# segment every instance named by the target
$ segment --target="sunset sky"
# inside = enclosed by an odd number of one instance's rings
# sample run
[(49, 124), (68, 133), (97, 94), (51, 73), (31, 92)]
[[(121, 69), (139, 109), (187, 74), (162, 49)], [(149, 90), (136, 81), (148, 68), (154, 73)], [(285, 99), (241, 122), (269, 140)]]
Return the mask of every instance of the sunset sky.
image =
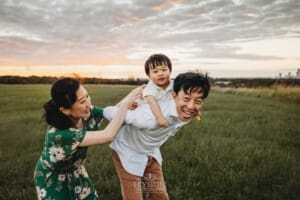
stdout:
[(146, 78), (143, 66), (146, 59), (153, 53), (163, 53), (170, 57), (173, 64), (173, 77), (181, 72), (197, 69), (208, 73), (214, 77), (276, 77), (280, 72), (284, 75), (291, 71), (293, 75), (300, 66), (300, 0), (165, 0), (56, 0), (0, 0), (0, 75), (42, 75), (59, 76), (74, 73), (89, 77), (121, 78), (138, 77)]

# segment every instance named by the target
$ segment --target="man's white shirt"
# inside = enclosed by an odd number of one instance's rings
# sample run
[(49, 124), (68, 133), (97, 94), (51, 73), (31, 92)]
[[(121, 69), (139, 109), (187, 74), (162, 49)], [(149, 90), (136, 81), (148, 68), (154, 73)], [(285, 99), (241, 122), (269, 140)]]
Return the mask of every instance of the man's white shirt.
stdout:
[[(189, 122), (184, 122), (179, 119), (174, 100), (170, 98), (170, 100), (159, 103), (164, 116), (167, 121), (169, 126), (166, 128), (160, 127), (157, 122), (155, 117), (151, 111), (149, 104), (145, 104), (141, 105), (133, 111), (129, 110), (127, 113), (124, 123), (125, 123), (120, 129), (116, 137), (110, 145), (110, 147), (118, 153), (122, 164), (126, 171), (134, 175), (143, 176), (148, 159), (148, 155), (154, 157), (161, 166), (162, 162), (162, 159), (159, 147), (171, 136), (175, 135), (183, 125), (187, 124)], [(115, 117), (117, 111), (117, 107), (106, 107), (104, 110), (104, 117), (110, 120)]]

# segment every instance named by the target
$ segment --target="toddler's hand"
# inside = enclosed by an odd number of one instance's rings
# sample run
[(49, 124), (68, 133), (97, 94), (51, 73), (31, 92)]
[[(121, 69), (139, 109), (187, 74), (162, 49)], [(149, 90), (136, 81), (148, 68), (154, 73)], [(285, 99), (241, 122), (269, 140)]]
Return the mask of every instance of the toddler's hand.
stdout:
[(168, 127), (168, 123), (166, 119), (162, 117), (163, 118), (160, 118), (157, 120), (159, 125), (162, 127), (167, 128)]
[(201, 112), (199, 110), (199, 112), (195, 114), (195, 118), (199, 121), (201, 120)]
[(143, 97), (142, 96), (142, 92), (145, 86), (145, 85), (146, 84), (142, 85), (132, 90), (122, 101), (122, 102), (127, 104), (129, 108), (131, 106), (135, 99)]

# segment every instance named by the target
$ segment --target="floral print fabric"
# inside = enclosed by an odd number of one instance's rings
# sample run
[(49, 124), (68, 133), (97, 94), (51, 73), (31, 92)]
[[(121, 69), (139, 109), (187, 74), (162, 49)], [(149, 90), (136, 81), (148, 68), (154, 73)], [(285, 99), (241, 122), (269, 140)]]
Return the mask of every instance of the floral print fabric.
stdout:
[(100, 108), (93, 107), (90, 118), (84, 121), (85, 129), (79, 129), (74, 127), (63, 130), (59, 130), (54, 127), (49, 126), (46, 134), (44, 148), (36, 166), (34, 177), (38, 199), (52, 200), (63, 199), (97, 199), (97, 194), (93, 185), (83, 164), (87, 154), (87, 147), (80, 147), (78, 146), (83, 139), (87, 131), (93, 130), (97, 130), (100, 128), (100, 124), (103, 117), (103, 110)]

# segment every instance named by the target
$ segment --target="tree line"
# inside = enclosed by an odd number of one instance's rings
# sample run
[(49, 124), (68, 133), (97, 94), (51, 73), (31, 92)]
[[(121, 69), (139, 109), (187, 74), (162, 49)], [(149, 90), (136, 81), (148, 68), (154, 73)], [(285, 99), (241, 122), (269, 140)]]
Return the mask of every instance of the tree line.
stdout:
[[(223, 87), (249, 87), (253, 88), (258, 87), (269, 87), (277, 85), (288, 86), (300, 86), (300, 79), (292, 78), (210, 78), (212, 85)], [(27, 77), (17, 76), (0, 76), (0, 84), (50, 84), (57, 80), (60, 77), (40, 76), (31, 76)], [(90, 78), (80, 78), (84, 84), (110, 84), (139, 85), (147, 83), (147, 79), (136, 78), (122, 79), (117, 79), (95, 78)]]
[[(0, 84), (50, 84), (54, 82), (60, 78), (60, 77), (40, 76), (31, 76), (27, 77), (17, 76), (0, 76)], [(135, 85), (139, 85), (143, 84), (147, 82), (147, 79), (136, 79), (132, 78), (126, 79), (115, 79), (95, 78), (89, 78), (77, 77), (80, 78), (83, 83), (88, 84), (118, 84)]]

